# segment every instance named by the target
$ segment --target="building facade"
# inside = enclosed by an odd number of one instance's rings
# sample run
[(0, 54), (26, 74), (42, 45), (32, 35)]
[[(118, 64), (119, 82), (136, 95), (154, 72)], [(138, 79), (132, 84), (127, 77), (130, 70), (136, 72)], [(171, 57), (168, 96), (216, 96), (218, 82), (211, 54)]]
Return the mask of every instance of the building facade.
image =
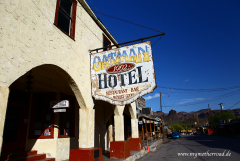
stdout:
[[(130, 126), (131, 138), (138, 138), (138, 123), (136, 115), (136, 106), (135, 102), (124, 106), (115, 106), (103, 101), (97, 100), (93, 100), (91, 93), (91, 82), (89, 50), (111, 45), (117, 45), (117, 42), (104, 26), (98, 19), (84, 0), (58, 0), (54, 1), (44, 0), (39, 1), (29, 0), (21, 0), (9, 1), (5, 0), (0, 2), (0, 60), (1, 64), (0, 81), (0, 137), (1, 153), (18, 152), (36, 150), (40, 153), (46, 153), (48, 158), (54, 158), (58, 161), (59, 160), (69, 159), (71, 149), (90, 149), (94, 147), (101, 147), (103, 151), (109, 149), (111, 141), (125, 141), (124, 120), (130, 121)], [(69, 106), (65, 112), (54, 112), (50, 105), (50, 101), (59, 101), (64, 100), (69, 101)]]

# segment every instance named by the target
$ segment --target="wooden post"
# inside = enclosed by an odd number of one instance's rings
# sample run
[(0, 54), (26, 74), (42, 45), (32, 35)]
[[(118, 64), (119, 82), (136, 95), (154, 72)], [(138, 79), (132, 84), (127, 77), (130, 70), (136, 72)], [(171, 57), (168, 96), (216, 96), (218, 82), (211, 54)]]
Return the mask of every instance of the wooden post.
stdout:
[(159, 123), (159, 140), (161, 137), (161, 131), (162, 131)]
[(151, 122), (153, 121), (150, 121), (150, 130), (151, 142), (153, 140), (152, 137), (152, 133)]
[(156, 141), (156, 134), (155, 125), (155, 121), (153, 122), (154, 128), (155, 139)]
[(160, 91), (160, 100), (161, 114), (161, 119), (162, 125), (161, 126), (163, 134), (163, 138), (162, 138), (164, 141), (164, 134), (163, 123), (163, 119), (162, 106), (161, 96), (162, 96)]
[(147, 120), (145, 120), (145, 125), (147, 137), (147, 145), (148, 143), (148, 135), (147, 124), (146, 125)]
[(144, 134), (145, 136), (144, 129), (144, 125), (143, 127), (144, 123), (143, 119), (144, 119), (142, 116), (142, 131), (143, 143), (143, 147), (144, 145), (144, 141), (145, 143), (144, 138)]

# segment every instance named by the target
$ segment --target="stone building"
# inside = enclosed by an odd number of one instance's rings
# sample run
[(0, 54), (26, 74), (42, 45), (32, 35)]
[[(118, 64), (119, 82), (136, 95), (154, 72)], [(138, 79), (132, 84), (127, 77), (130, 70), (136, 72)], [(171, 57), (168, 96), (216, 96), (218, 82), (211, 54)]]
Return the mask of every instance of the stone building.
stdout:
[[(88, 50), (118, 44), (114, 38), (96, 16), (84, 0), (58, 0), (54, 1), (44, 0), (2, 0), (0, 3), (0, 71), (0, 137), (1, 153), (20, 152), (36, 150), (39, 153), (45, 153), (48, 158), (54, 158), (58, 161), (71, 158), (70, 151), (76, 149), (83, 152), (87, 151), (100, 150), (100, 156), (102, 151), (109, 149), (111, 141), (127, 142), (124, 133), (125, 129), (124, 122), (130, 122), (126, 130), (131, 131), (131, 138), (138, 138), (138, 126), (136, 114), (136, 106), (135, 102), (125, 106), (115, 106), (103, 101), (93, 100), (91, 93), (90, 60)], [(50, 105), (50, 101), (59, 101), (62, 100), (69, 100), (69, 108), (66, 108), (66, 112), (54, 113)], [(81, 153), (83, 160), (90, 156), (84, 156), (85, 153)], [(73, 152), (73, 156), (77, 157)]]

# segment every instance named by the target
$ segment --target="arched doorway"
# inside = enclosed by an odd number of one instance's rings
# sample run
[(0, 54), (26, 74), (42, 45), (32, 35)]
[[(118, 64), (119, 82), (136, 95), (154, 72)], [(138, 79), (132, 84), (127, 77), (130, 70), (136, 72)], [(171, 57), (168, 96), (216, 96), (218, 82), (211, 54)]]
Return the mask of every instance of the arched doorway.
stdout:
[[(41, 65), (30, 70), (11, 84), (9, 96), (3, 135), (2, 153), (10, 153), (36, 150), (40, 153), (47, 153), (49, 157), (58, 157), (58, 159), (68, 159), (70, 149), (78, 148), (79, 132), (79, 106), (77, 102), (75, 92), (77, 94), (76, 87), (74, 93), (71, 87), (74, 83), (74, 82), (71, 78), (65, 71), (58, 67), (53, 65)], [(50, 104), (51, 101), (60, 101), (65, 100), (69, 101), (69, 106), (65, 112), (54, 112)]]

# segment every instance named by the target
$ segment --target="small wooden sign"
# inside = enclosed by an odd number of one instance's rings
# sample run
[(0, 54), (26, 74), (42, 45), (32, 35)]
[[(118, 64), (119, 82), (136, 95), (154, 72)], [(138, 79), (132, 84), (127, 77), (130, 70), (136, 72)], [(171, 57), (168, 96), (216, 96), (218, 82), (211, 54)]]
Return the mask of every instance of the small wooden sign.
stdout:
[(54, 109), (54, 113), (61, 112), (66, 112), (66, 109)]
[(62, 100), (58, 101), (51, 101), (50, 104), (50, 108), (69, 108), (69, 100)]

